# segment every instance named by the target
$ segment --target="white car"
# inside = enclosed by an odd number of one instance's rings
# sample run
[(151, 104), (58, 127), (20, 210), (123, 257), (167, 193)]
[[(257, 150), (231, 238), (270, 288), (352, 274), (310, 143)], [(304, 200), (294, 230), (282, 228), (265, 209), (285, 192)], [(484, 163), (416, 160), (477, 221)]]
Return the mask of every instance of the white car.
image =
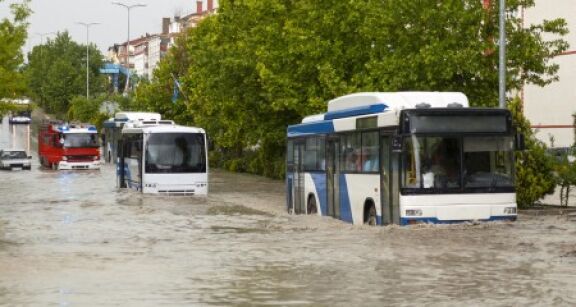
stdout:
[(22, 169), (31, 170), (31, 158), (33, 157), (27, 155), (26, 151), (22, 150), (0, 150), (0, 169), (6, 169), (10, 170), (15, 169)]

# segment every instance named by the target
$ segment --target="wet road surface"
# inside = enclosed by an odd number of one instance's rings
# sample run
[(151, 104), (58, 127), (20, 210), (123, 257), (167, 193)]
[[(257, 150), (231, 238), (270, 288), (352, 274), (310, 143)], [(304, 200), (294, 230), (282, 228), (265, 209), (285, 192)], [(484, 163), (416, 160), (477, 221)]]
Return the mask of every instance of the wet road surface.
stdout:
[[(283, 182), (252, 176), (213, 171), (210, 178), (210, 195), (206, 198), (145, 196), (128, 191), (118, 191), (115, 187), (114, 167), (106, 165), (99, 171), (54, 171), (40, 169), (36, 155), (32, 152), (34, 165), (31, 171), (0, 171), (0, 304), (8, 306), (89, 306), (300, 305), (350, 306), (431, 305), (453, 306), (576, 305), (576, 219), (566, 215), (542, 215), (522, 214), (517, 223), (491, 223), (475, 225), (392, 227), (369, 227), (348, 225), (332, 219), (313, 216), (291, 216), (285, 213)], [(25, 145), (27, 134), (25, 126), (17, 126), (15, 131), (3, 122), (0, 132), (0, 146), (8, 146), (15, 140)]]

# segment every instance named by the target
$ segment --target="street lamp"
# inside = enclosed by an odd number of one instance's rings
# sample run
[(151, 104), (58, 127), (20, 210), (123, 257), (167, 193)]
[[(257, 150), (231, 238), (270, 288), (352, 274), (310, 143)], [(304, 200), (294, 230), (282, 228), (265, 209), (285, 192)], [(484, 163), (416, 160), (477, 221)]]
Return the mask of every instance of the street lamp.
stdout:
[(146, 5), (144, 4), (139, 4), (127, 5), (123, 3), (117, 2), (112, 2), (112, 4), (116, 5), (121, 6), (127, 9), (127, 19), (128, 29), (127, 27), (128, 32), (128, 36), (126, 44), (126, 55), (127, 75), (126, 82), (125, 91), (126, 95), (128, 93), (130, 78), (129, 54), (130, 34), (130, 10), (134, 8), (142, 7), (146, 7)]
[(77, 22), (77, 24), (84, 26), (86, 29), (86, 97), (88, 101), (89, 99), (89, 30), (90, 26), (97, 25), (100, 23), (91, 23)]

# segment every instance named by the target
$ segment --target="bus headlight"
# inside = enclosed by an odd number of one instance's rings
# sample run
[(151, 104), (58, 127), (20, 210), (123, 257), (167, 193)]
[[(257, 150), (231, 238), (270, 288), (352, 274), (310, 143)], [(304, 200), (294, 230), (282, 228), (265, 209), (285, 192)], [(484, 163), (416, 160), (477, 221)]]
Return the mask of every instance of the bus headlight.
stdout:
[(504, 208), (504, 214), (517, 214), (517, 208), (515, 207), (508, 207)]
[(422, 216), (423, 214), (422, 210), (420, 209), (407, 209), (406, 212), (406, 216)]
[(67, 161), (68, 159), (68, 157), (67, 156), (63, 156), (62, 159), (63, 161)]

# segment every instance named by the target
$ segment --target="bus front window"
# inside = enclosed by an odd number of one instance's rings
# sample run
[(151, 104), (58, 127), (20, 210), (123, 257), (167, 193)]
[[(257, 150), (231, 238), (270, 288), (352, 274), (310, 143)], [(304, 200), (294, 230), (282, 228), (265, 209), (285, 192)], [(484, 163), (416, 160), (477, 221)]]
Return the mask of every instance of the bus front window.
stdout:
[(404, 187), (429, 189), (436, 188), (460, 188), (460, 176), (461, 172), (460, 161), (460, 141), (458, 138), (442, 137), (418, 137), (414, 136), (405, 140), (407, 151), (405, 158), (404, 181)]
[(145, 169), (147, 173), (197, 173), (206, 171), (206, 165), (204, 139), (203, 134), (195, 133), (153, 133), (148, 139), (146, 148)]
[(451, 190), (483, 191), (499, 188), (510, 189), (514, 187), (513, 142), (512, 137), (504, 136), (475, 136), (453, 137), (421, 137), (413, 136), (405, 139), (405, 148), (403, 173), (403, 188), (416, 189), (424, 191)]
[(466, 137), (463, 139), (464, 161), (464, 183), (466, 188), (487, 188), (491, 189), (499, 187), (514, 187), (513, 160), (513, 139), (510, 137)]

